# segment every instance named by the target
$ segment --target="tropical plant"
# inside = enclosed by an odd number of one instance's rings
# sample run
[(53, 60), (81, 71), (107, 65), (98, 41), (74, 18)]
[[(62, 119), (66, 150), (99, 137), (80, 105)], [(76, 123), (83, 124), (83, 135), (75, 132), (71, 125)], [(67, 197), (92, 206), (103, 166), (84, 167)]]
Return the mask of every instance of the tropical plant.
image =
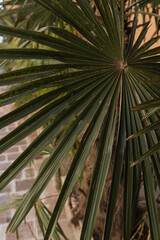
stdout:
[[(153, 155), (137, 165), (132, 167), (130, 165), (158, 141), (158, 135), (156, 131), (149, 132), (127, 141), (126, 138), (150, 124), (158, 120), (159, 116), (156, 112), (145, 121), (141, 121), (145, 115), (145, 111), (130, 112), (135, 105), (160, 96), (159, 89), (147, 83), (146, 79), (160, 77), (160, 63), (159, 47), (153, 46), (159, 39), (158, 35), (145, 42), (144, 41), (146, 35), (149, 30), (149, 22), (144, 21), (140, 34), (136, 38), (136, 32), (138, 24), (139, 10), (147, 1), (124, 1), (104, 0), (100, 1), (78, 0), (74, 1), (70, 0), (33, 0), (40, 5), (50, 13), (75, 29), (74, 33), (51, 25), (48, 29), (60, 38), (53, 37), (39, 32), (4, 26), (0, 25), (0, 33), (39, 43), (51, 49), (26, 48), (22, 49), (0, 49), (0, 59), (50, 59), (52, 63), (21, 69), (0, 75), (0, 86), (14, 84), (15, 88), (0, 95), (0, 102), (1, 106), (12, 103), (38, 90), (53, 87), (57, 88), (38, 97), (0, 118), (0, 127), (2, 128), (32, 113), (33, 115), (0, 141), (0, 152), (4, 151), (39, 128), (51, 119), (54, 119), (30, 145), (10, 166), (0, 177), (0, 189), (4, 188), (18, 173), (58, 136), (63, 135), (48, 159), (42, 167), (34, 182), (24, 197), (8, 227), (8, 231), (14, 232), (34, 205), (45, 188), (75, 143), (79, 135), (82, 136), (51, 217), (45, 235), (44, 240), (51, 239), (56, 228), (58, 219), (68, 197), (79, 177), (95, 142), (98, 140), (93, 173), (88, 200), (81, 233), (81, 240), (87, 240), (91, 239), (97, 214), (110, 165), (113, 164), (113, 170), (104, 230), (104, 240), (111, 239), (110, 235), (120, 184), (124, 187), (123, 206), (123, 239), (127, 240), (131, 238), (138, 201), (139, 192), (142, 178), (144, 186), (151, 234), (151, 238), (155, 240), (160, 239), (160, 235), (154, 187), (154, 180), (160, 187), (160, 173), (159, 152)], [(158, 13), (147, 12), (150, 16), (159, 17)], [(159, 8), (158, 1), (154, 1), (156, 12)], [(19, 83), (23, 83), (22, 87), (15, 85)], [(65, 74), (64, 70), (73, 70)], [(134, 20), (129, 18), (134, 13)], [(70, 122), (72, 124), (66, 128)]]
[[(159, 151), (160, 147), (159, 136), (159, 131), (158, 133), (160, 126), (159, 119), (153, 123), (148, 125), (139, 131), (140, 132), (135, 133), (127, 139), (130, 139), (138, 136), (145, 133), (146, 133), (150, 131), (155, 130), (157, 131), (158, 139), (158, 140), (155, 145), (151, 148), (144, 154), (138, 159), (136, 161), (134, 164), (138, 164), (137, 163), (142, 161), (147, 157), (154, 153)], [(132, 110), (136, 111), (137, 110), (144, 110), (142, 109), (148, 110), (143, 119), (144, 121), (148, 121), (148, 117), (153, 115), (156, 111), (159, 115), (160, 105), (160, 99), (158, 96), (157, 98), (150, 100), (144, 103), (142, 103), (133, 108)], [(160, 84), (160, 79), (159, 77), (155, 77), (148, 80), (146, 81), (150, 84), (155, 85), (159, 90)]]
[[(49, 222), (49, 218), (51, 214), (50, 210), (39, 200), (38, 200), (34, 206), (36, 214), (36, 217), (40, 227), (41, 231), (43, 235), (44, 236), (46, 228), (47, 228)], [(4, 206), (0, 207), (0, 212), (1, 212), (12, 209), (16, 209), (22, 201), (23, 197), (19, 196), (14, 196), (14, 198), (9, 201), (9, 203)], [(60, 235), (61, 237), (62, 235), (65, 240), (69, 240), (68, 239), (65, 235), (59, 223), (58, 222), (54, 233), (53, 234), (53, 238), (57, 240), (59, 240), (61, 239)], [(24, 222), (27, 225), (28, 229), (31, 233), (36, 240), (36, 238), (29, 224), (25, 219)], [(16, 232), (17, 238), (18, 240), (19, 238), (18, 228)]]
[(45, 12), (42, 7), (33, 1), (29, 0), (12, 0), (8, 1), (3, 1), (0, 3), (2, 7), (1, 6), (1, 10), (0, 14), (1, 20), (4, 24), (12, 26), (13, 24), (18, 27), (20, 27), (32, 29), (37, 29), (42, 28), (48, 25), (48, 24), (51, 25), (56, 21), (56, 17), (52, 14), (51, 13), (45, 14)]

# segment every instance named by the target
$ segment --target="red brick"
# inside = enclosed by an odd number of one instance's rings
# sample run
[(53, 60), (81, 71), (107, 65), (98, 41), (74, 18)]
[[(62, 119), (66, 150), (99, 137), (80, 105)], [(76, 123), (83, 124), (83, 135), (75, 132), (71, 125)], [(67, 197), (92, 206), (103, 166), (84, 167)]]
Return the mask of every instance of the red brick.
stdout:
[(37, 221), (36, 224), (36, 230), (38, 237), (39, 240), (39, 237), (42, 237), (42, 232), (38, 223)]
[(20, 146), (23, 152), (27, 147), (27, 145), (24, 145)]
[(9, 223), (11, 219), (11, 211), (7, 210), (8, 211), (0, 212), (0, 224)]
[(0, 161), (5, 161), (6, 160), (6, 156), (4, 155), (0, 155)]
[[(34, 238), (28, 226), (26, 225), (28, 224), (22, 223), (18, 229), (19, 239), (20, 240), (25, 240), (34, 239)], [(12, 235), (7, 234), (6, 236), (6, 240), (16, 240), (17, 238), (16, 239), (16, 234), (12, 234)], [(28, 222), (28, 223), (31, 228), (34, 234), (35, 230), (33, 228), (33, 224), (32, 222)]]
[(20, 141), (15, 145), (22, 145), (27, 144), (26, 140), (22, 140)]
[(33, 179), (28, 179), (30, 180), (16, 181), (16, 191), (21, 191), (26, 190), (30, 187), (33, 182)]
[(21, 172), (14, 178), (20, 180), (22, 177), (22, 173)]
[(0, 163), (0, 171), (3, 171), (7, 169), (10, 165), (11, 164), (5, 163)]
[(36, 160), (39, 161), (37, 160), (42, 160), (43, 156), (39, 156), (41, 155), (38, 156), (34, 159)]
[(10, 132), (14, 130), (16, 127), (17, 126), (13, 125), (11, 127), (11, 124), (8, 128)]
[(0, 130), (0, 134), (1, 132), (4, 133), (8, 133), (8, 128), (6, 127)]
[(26, 217), (26, 221), (28, 222), (34, 220), (35, 220), (36, 216), (35, 210), (33, 206), (32, 208), (29, 212)]
[[(7, 233), (6, 236), (6, 240), (17, 240), (16, 234), (14, 233), (15, 234), (11, 234)], [(19, 240), (20, 240), (20, 239), (19, 238)]]
[(13, 153), (14, 154), (8, 154), (8, 156), (7, 157), (9, 161), (11, 161), (16, 160), (19, 156), (21, 154), (17, 154)]
[(7, 135), (7, 133), (4, 133), (0, 132), (0, 139), (1, 139)]
[(2, 191), (1, 189), (1, 193), (7, 193), (11, 192), (11, 185), (7, 185)]
[(8, 194), (4, 194), (6, 195), (1, 195), (0, 198), (0, 205), (1, 207), (10, 203), (11, 203), (11, 199), (12, 199), (10, 195)]
[(26, 169), (25, 172), (25, 177), (28, 178), (33, 178), (34, 176), (34, 169), (32, 168), (28, 168), (30, 169)]
[(12, 147), (5, 151), (5, 153), (15, 153), (19, 152), (19, 148), (14, 146), (15, 147)]

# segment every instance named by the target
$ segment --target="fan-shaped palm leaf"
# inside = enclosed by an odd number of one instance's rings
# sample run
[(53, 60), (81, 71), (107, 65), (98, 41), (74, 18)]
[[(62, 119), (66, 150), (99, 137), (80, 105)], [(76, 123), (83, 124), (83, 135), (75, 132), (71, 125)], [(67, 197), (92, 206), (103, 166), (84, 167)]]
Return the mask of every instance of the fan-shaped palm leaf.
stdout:
[[(52, 27), (51, 29), (60, 39), (36, 32), (0, 26), (1, 33), (40, 43), (51, 48), (51, 50), (29, 49), (14, 49), (0, 50), (0, 59), (55, 59), (60, 62), (55, 65), (46, 65), (20, 70), (0, 76), (0, 84), (14, 84), (22, 81), (23, 85), (0, 95), (0, 106), (11, 103), (34, 91), (53, 86), (57, 88), (53, 91), (39, 97), (6, 115), (0, 119), (1, 128), (23, 117), (32, 112), (33, 115), (16, 129), (0, 141), (2, 152), (30, 134), (48, 121), (53, 119), (48, 126), (14, 162), (0, 177), (0, 189), (2, 189), (33, 159), (64, 130), (69, 123), (73, 121), (69, 128), (65, 131), (61, 139), (51, 155), (45, 163), (33, 184), (29, 189), (7, 228), (13, 233), (20, 224), (37, 200), (42, 192), (62, 163), (78, 137), (83, 132), (83, 136), (70, 168), (53, 212), (50, 221), (45, 237), (46, 240), (51, 238), (64, 205), (84, 166), (88, 156), (97, 138), (99, 139), (92, 180), (81, 236), (81, 240), (90, 239), (92, 234), (99, 205), (112, 156), (114, 156), (114, 166), (104, 234), (104, 240), (110, 239), (111, 228), (123, 167), (125, 179), (124, 184), (124, 239), (128, 240), (131, 236), (137, 204), (141, 173), (143, 174), (145, 193), (149, 216), (152, 239), (160, 239), (152, 172), (152, 166), (147, 158), (139, 167), (130, 168), (130, 162), (132, 162), (157, 142), (156, 132), (141, 136), (126, 143), (126, 137), (142, 129), (148, 124), (152, 123), (158, 119), (156, 114), (149, 118), (147, 123), (140, 120), (144, 117), (144, 112), (129, 112), (133, 107), (139, 103), (149, 100), (160, 95), (160, 91), (141, 81), (160, 75), (160, 56), (157, 48), (150, 51), (150, 47), (160, 38), (157, 37), (143, 44), (144, 37), (149, 27), (145, 26), (136, 40), (135, 37), (136, 27), (138, 14), (135, 14), (132, 32), (127, 47), (124, 36), (124, 2), (120, 0), (120, 13), (115, 1), (101, 1), (94, 0), (95, 5), (101, 17), (102, 23), (98, 19), (90, 5), (88, 0), (79, 0), (75, 2), (71, 0), (50, 1), (46, 0), (34, 0), (48, 11), (76, 29), (76, 33), (71, 33), (66, 30)], [(152, 158), (153, 167), (156, 177), (160, 180), (159, 155), (155, 154)], [(72, 69), (71, 73), (63, 73), (64, 69)]]
[[(134, 112), (136, 110), (151, 109), (151, 110), (147, 112), (143, 120), (147, 121), (149, 116), (151, 116), (156, 112), (160, 113), (159, 112), (160, 106), (160, 99), (158, 96), (156, 99), (150, 100), (144, 103), (142, 103), (133, 108)], [(142, 134), (147, 133), (153, 130), (159, 130), (160, 126), (160, 122), (158, 117), (158, 120), (153, 123), (152, 123), (149, 125), (148, 125), (136, 133), (135, 133), (127, 139), (130, 139), (134, 137), (140, 136)], [(152, 148), (151, 148), (139, 158), (132, 164), (134, 165), (142, 161), (147, 157), (159, 151), (160, 147), (160, 144), (157, 140), (155, 144)], [(154, 77), (156, 78), (152, 78), (146, 81), (147, 83), (155, 85), (159, 90), (159, 77)], [(158, 139), (159, 141), (159, 138)]]

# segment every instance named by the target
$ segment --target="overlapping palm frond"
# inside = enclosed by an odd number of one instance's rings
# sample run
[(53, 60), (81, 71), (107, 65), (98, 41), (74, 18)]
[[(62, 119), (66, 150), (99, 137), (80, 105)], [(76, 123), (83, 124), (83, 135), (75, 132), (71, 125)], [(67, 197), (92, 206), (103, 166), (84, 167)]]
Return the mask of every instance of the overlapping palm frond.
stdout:
[[(41, 202), (43, 201), (38, 200), (34, 206), (35, 210), (35, 215), (39, 224), (39, 226), (43, 236), (45, 235), (45, 231), (47, 228), (51, 214), (50, 210)], [(22, 201), (23, 200), (23, 196), (14, 196), (14, 198), (8, 202), (9, 203), (5, 205), (0, 207), (0, 212), (2, 212), (4, 211), (18, 208), (18, 207)], [(62, 229), (59, 223), (58, 222), (54, 234), (53, 232), (53, 237), (55, 240), (59, 240), (61, 239), (61, 235), (65, 240), (69, 240), (68, 239)], [(33, 236), (35, 238), (34, 234), (30, 228), (30, 226), (27, 222), (26, 219), (24, 222), (26, 226)], [(19, 235), (17, 229), (17, 236)], [(18, 240), (18, 237), (17, 238)]]
[[(158, 137), (158, 141), (156, 141), (155, 145), (154, 145), (145, 153), (139, 158), (138, 158), (134, 164), (136, 164), (142, 161), (147, 157), (159, 151), (160, 147), (159, 139), (159, 135), (160, 121), (158, 116), (158, 120), (148, 125), (141, 130), (129, 137), (129, 139), (135, 137), (139, 136), (142, 134), (147, 133), (153, 130), (156, 130)], [(148, 118), (154, 114), (155, 113), (157, 113), (159, 117), (160, 103), (160, 99), (158, 96), (157, 98), (150, 100), (144, 103), (142, 103), (133, 108), (134, 111), (141, 110), (148, 110), (148, 111), (145, 115), (145, 117), (141, 120), (145, 121), (148, 121)], [(148, 80), (146, 82), (152, 85), (153, 85), (159, 89), (159, 82), (160, 78), (159, 77), (155, 77)]]
[(46, 14), (43, 8), (31, 0), (12, 0), (8, 1), (4, 1), (0, 3), (1, 7), (0, 15), (1, 21), (4, 24), (10, 26), (22, 27), (28, 29), (38, 29), (51, 25), (56, 22), (56, 17), (50, 13)]
[[(60, 28), (51, 27), (52, 32), (61, 38), (60, 39), (30, 30), (25, 30), (0, 26), (0, 33), (36, 42), (50, 47), (52, 50), (34, 49), (0, 49), (0, 59), (48, 59), (53, 60), (53, 64), (18, 70), (10, 73), (0, 74), (0, 85), (8, 85), (23, 82), (23, 86), (15, 86), (13, 90), (0, 94), (0, 106), (12, 103), (25, 96), (44, 88), (56, 87), (57, 88), (25, 104), (21, 107), (0, 118), (0, 124), (1, 128), (30, 114), (35, 113), (0, 141), (0, 151), (3, 152), (33, 132), (51, 119), (54, 119), (30, 145), (10, 166), (0, 177), (0, 189), (2, 189), (31, 161), (62, 132), (69, 123), (73, 121), (70, 127), (66, 130), (53, 152), (42, 168), (17, 210), (8, 227), (8, 231), (14, 232), (23, 220), (37, 200), (55, 173), (59, 168), (80, 134), (83, 135), (73, 160), (50, 220), (45, 236), (45, 240), (51, 239), (59, 217), (68, 197), (79, 177), (91, 150), (97, 138), (99, 139), (92, 180), (81, 236), (81, 240), (91, 239), (94, 226), (110, 163), (113, 161), (114, 165), (104, 233), (104, 239), (109, 240), (117, 197), (122, 175), (124, 176), (124, 195), (123, 236), (125, 240), (130, 240), (137, 205), (142, 173), (143, 178), (152, 239), (159, 240), (160, 236), (155, 197), (152, 167), (158, 183), (160, 185), (160, 173), (159, 154), (155, 153), (151, 158), (152, 162), (147, 158), (139, 166), (129, 167), (131, 163), (156, 143), (158, 138), (155, 131), (127, 141), (126, 138), (158, 119), (157, 113), (149, 117), (147, 122), (140, 121), (144, 116), (144, 111), (134, 112), (129, 111), (136, 105), (160, 96), (159, 90), (143, 82), (149, 78), (160, 76), (160, 63), (159, 47), (149, 50), (153, 44), (158, 41), (159, 37), (154, 38), (143, 44), (144, 38), (149, 28), (146, 24), (136, 40), (135, 36), (137, 24), (138, 12), (136, 12), (130, 37), (126, 48), (124, 33), (124, 1), (120, 0), (120, 8), (118, 9), (116, 1), (94, 0), (95, 5), (101, 19), (97, 18), (93, 9), (90, 5), (88, 0), (79, 0), (75, 1), (69, 0), (59, 0), (55, 1), (43, 0), (34, 0), (39, 4), (49, 12), (74, 28), (77, 32), (73, 33)], [(73, 69), (71, 73), (63, 73), (67, 69)], [(54, 64), (55, 59), (60, 62)]]

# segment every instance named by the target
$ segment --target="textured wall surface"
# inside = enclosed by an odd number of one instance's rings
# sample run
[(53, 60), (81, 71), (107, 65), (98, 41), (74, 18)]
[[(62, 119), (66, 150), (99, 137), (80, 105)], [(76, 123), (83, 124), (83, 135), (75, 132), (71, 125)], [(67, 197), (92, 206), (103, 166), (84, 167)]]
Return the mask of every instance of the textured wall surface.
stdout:
[[(11, 199), (18, 195), (23, 195), (31, 185), (34, 179), (43, 160), (42, 157), (37, 157), (34, 164), (28, 166), (6, 187), (0, 193), (0, 207), (9, 204)], [(22, 223), (19, 228), (19, 240), (42, 240), (43, 238), (40, 230), (36, 220), (34, 209), (33, 208), (27, 216), (26, 220), (26, 224)], [(31, 136), (19, 142), (15, 145), (0, 155), (0, 174), (24, 151), (31, 141)], [(43, 193), (39, 198), (46, 204), (48, 208), (52, 211), (58, 197), (59, 193), (57, 186), (57, 181), (55, 176), (51, 182)], [(0, 213), (0, 240), (16, 240), (16, 234), (11, 235), (6, 233), (6, 229), (9, 222), (15, 211), (16, 210), (12, 209)], [(66, 206), (63, 211), (60, 217), (59, 222), (66, 235), (69, 239), (76, 240), (74, 229), (70, 221), (71, 217), (69, 207)], [(13, 130), (18, 126), (18, 123), (14, 123), (0, 130), (0, 139), (2, 138)], [(0, 117), (6, 114), (11, 108), (5, 106), (0, 108)], [(4, 90), (1, 87), (0, 91)]]

